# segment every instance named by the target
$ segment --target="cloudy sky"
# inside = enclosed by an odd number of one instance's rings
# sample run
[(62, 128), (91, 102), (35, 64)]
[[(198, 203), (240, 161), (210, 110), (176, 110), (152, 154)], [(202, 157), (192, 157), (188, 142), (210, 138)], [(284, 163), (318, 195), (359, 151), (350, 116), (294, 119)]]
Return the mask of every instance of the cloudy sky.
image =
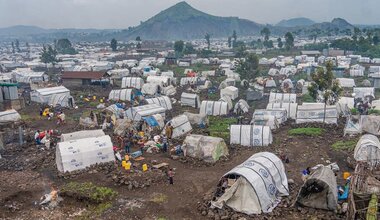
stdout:
[[(0, 0), (0, 27), (5, 27), (15, 25), (34, 25), (47, 28), (126, 28), (130, 26), (134, 26), (180, 1), (176, 0)], [(223, 16), (236, 16), (261, 23), (267, 23), (272, 24), (284, 19), (296, 17), (307, 17), (317, 21), (329, 21), (336, 17), (341, 17), (346, 19), (353, 24), (380, 24), (380, 13), (377, 12), (380, 7), (380, 0), (187, 0), (188, 3), (197, 9), (214, 15)]]

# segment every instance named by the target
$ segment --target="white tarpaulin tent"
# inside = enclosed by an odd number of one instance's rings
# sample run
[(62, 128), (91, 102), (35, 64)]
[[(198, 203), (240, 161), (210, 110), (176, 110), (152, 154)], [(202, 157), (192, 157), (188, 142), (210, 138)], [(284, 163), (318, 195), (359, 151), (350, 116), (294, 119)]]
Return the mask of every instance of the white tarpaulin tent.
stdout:
[(287, 112), (287, 117), (292, 119), (296, 119), (296, 117), (298, 105), (297, 103), (293, 103), (279, 102), (275, 102), (277, 103), (271, 102), (273, 103), (268, 103), (266, 110), (267, 109), (285, 109)]
[(370, 96), (373, 98), (375, 98), (375, 88), (373, 87), (356, 87), (353, 89), (353, 93), (355, 93), (355, 98), (360, 98), (364, 99), (365, 97)]
[(49, 100), (47, 104), (54, 107), (58, 106), (65, 107), (74, 107), (74, 101), (73, 97), (70, 94), (64, 93), (60, 94), (56, 94), (52, 95), (52, 96)]
[(171, 110), (172, 108), (172, 104), (170, 98), (167, 96), (161, 96), (159, 97), (153, 98), (149, 98), (145, 99), (148, 104), (156, 104), (166, 109), (167, 110)]
[(259, 146), (267, 146), (271, 144), (273, 140), (271, 129), (269, 126), (247, 125), (231, 125), (230, 128), (230, 144), (236, 144), (244, 146), (252, 147)]
[(39, 103), (43, 103), (48, 104), (50, 100), (51, 100), (53, 96), (62, 95), (69, 97), (71, 97), (70, 94), (70, 90), (63, 86), (59, 86), (57, 87), (53, 87), (38, 89), (37, 90), (30, 93), (31, 98), (31, 102), (32, 101)]
[(354, 79), (350, 78), (339, 78), (335, 79), (338, 80), (340, 86), (344, 88), (352, 88), (356, 86)]
[(161, 88), (159, 84), (153, 83), (147, 83), (143, 85), (141, 89), (142, 94), (147, 95), (155, 95)]
[(166, 95), (167, 96), (173, 96), (175, 95), (177, 91), (176, 92), (176, 87), (172, 86), (174, 85), (170, 85), (168, 86), (163, 88), (162, 90), (162, 94)]
[(156, 104), (147, 104), (149, 105), (144, 105), (140, 106), (132, 107), (126, 110), (125, 113), (126, 117), (133, 120), (134, 121), (138, 121), (142, 120), (142, 117), (146, 117), (151, 116), (156, 114), (160, 114), (161, 115), (165, 118), (165, 113), (166, 109)]
[(103, 163), (110, 162), (115, 160), (113, 149), (113, 145), (110, 138), (107, 134), (106, 136), (87, 138), (79, 139), (71, 141), (67, 141), (58, 143), (56, 149), (56, 161), (57, 169), (61, 172), (69, 172), (84, 169), (94, 164), (98, 164)]
[(336, 102), (337, 110), (339, 115), (341, 114), (346, 116), (347, 115), (351, 113), (351, 109), (355, 108), (354, 107), (354, 98), (352, 97), (340, 97), (337, 103)]
[(198, 95), (197, 94), (187, 93), (183, 92), (181, 95), (181, 106), (190, 106), (195, 108), (199, 108), (201, 103), (200, 104), (200, 99)]
[(297, 124), (304, 123), (311, 123), (315, 122), (331, 124), (336, 124), (337, 122), (338, 116), (337, 109), (336, 105), (327, 105), (323, 103), (302, 103), (304, 104), (298, 106), (296, 122)]
[(127, 101), (131, 102), (133, 98), (133, 89), (122, 89), (120, 90), (111, 90), (111, 91), (108, 98), (110, 99), (108, 100), (121, 101)]
[(247, 102), (245, 100), (241, 99), (235, 104), (234, 109), (234, 113), (238, 113), (236, 112), (241, 111), (243, 113), (247, 113), (249, 110), (249, 106)]
[(196, 114), (188, 112), (184, 112), (183, 114), (187, 116), (189, 121), (192, 125), (198, 125), (198, 126), (202, 124), (205, 125), (209, 124), (208, 123), (208, 120), (207, 115), (203, 114)]
[(193, 135), (187, 135), (184, 141), (183, 149), (185, 156), (189, 156), (195, 158), (201, 159), (207, 162), (213, 163), (219, 160), (223, 156), (228, 156), (228, 148), (226, 144), (222, 138), (209, 136), (197, 135), (191, 134)]
[(182, 77), (180, 80), (180, 86), (185, 86), (191, 84), (189, 85), (193, 85), (194, 84), (195, 86), (200, 79), (198, 78), (200, 77)]
[(233, 105), (232, 99), (228, 96), (222, 96), (218, 101), (226, 102), (227, 103), (228, 109), (229, 110), (233, 109), (234, 106)]
[(252, 125), (263, 126), (269, 126), (271, 130), (272, 129), (276, 129), (279, 128), (279, 124), (276, 118), (276, 116), (272, 115), (253, 115), (253, 117), (251, 123)]
[(230, 188), (226, 189), (225, 193), (214, 202), (212, 202), (212, 206), (222, 209), (224, 205), (229, 207), (238, 212), (244, 213), (248, 215), (266, 213), (270, 213), (279, 203), (282, 196), (288, 196), (289, 194), (288, 181), (286, 175), (284, 166), (280, 158), (273, 154), (268, 152), (261, 152), (254, 155), (241, 164), (237, 166), (223, 176), (224, 179), (235, 181)]
[[(176, 138), (184, 135), (188, 133), (192, 130), (192, 127), (187, 116), (185, 115), (180, 115), (176, 117), (175, 117), (168, 122), (167, 122), (166, 126), (167, 125), (170, 123), (173, 128), (173, 131), (172, 138)], [(165, 133), (165, 129), (164, 129), (162, 133)]]
[(357, 143), (357, 144), (354, 151), (354, 156), (355, 160), (359, 162), (359, 161), (368, 163), (371, 167), (374, 167), (380, 164), (380, 143), (379, 139), (375, 136), (370, 134), (366, 134), (361, 137)]
[(144, 80), (142, 78), (138, 77), (123, 77), (122, 80), (121, 88), (132, 88), (141, 89), (144, 84)]
[(221, 97), (226, 96), (228, 96), (233, 100), (237, 98), (238, 98), (238, 88), (237, 88), (233, 86), (229, 86), (225, 88), (220, 90), (220, 95)]
[(276, 102), (294, 103), (296, 103), (296, 94), (290, 93), (277, 93), (271, 92), (269, 96), (269, 103)]
[(253, 118), (254, 118), (258, 116), (270, 115), (275, 116), (276, 120), (277, 120), (277, 124), (281, 124), (287, 121), (287, 111), (284, 109), (256, 109), (254, 113), (253, 114)]
[(0, 114), (0, 124), (5, 123), (17, 122), (17, 121), (21, 120), (21, 116), (20, 115), (16, 110), (12, 109), (11, 110), (1, 111)]
[(86, 130), (69, 133), (63, 134), (61, 134), (61, 142), (70, 141), (86, 138), (99, 137), (104, 136), (105, 134), (103, 130), (99, 129), (97, 130)]
[(218, 115), (227, 115), (228, 113), (228, 104), (227, 102), (219, 101), (202, 101), (200, 109), (200, 114), (217, 116)]
[(149, 83), (153, 83), (163, 85), (163, 87), (169, 86), (171, 83), (171, 78), (167, 76), (148, 76), (146, 82)]

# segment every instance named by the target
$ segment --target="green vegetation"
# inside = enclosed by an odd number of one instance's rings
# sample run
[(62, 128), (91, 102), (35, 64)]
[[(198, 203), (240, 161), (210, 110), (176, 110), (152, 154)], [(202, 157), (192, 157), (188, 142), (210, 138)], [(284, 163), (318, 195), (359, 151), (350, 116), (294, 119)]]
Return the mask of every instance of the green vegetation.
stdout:
[(304, 94), (302, 97), (302, 101), (307, 103), (311, 103), (315, 102), (315, 99), (313, 97), (308, 94)]
[(211, 136), (218, 137), (225, 139), (225, 140), (229, 138), (229, 132), (230, 134), (229, 127), (231, 124), (235, 124), (237, 123), (237, 119), (235, 118), (223, 118), (215, 116), (210, 116), (209, 119), (209, 125), (208, 129), (210, 133)]
[(249, 54), (246, 58), (245, 61), (241, 61), (239, 60), (237, 65), (236, 72), (239, 73), (242, 79), (247, 79), (247, 80), (255, 78), (257, 74), (257, 70), (259, 65), (259, 59), (257, 55), (253, 54)]
[(22, 121), (27, 122), (31, 122), (37, 120), (31, 116), (27, 114), (20, 114), (21, 118)]
[(332, 149), (336, 151), (343, 150), (352, 150), (354, 149), (356, 145), (358, 140), (349, 140), (347, 141), (339, 141), (335, 142), (332, 146)]
[(380, 115), (380, 110), (376, 109), (369, 109), (368, 112), (368, 114), (372, 115), (370, 114), (375, 115)]
[(358, 109), (354, 108), (353, 108), (351, 109), (350, 110), (352, 115), (358, 115), (359, 113)]
[(115, 198), (117, 194), (117, 192), (110, 188), (106, 187), (101, 187), (97, 186), (90, 182), (81, 183), (75, 182), (71, 182), (67, 184), (61, 189), (62, 194), (70, 195), (77, 198), (86, 199), (91, 202), (100, 203), (106, 202), (111, 200)]
[(288, 50), (292, 49), (294, 46), (294, 38), (292, 33), (288, 32), (285, 35), (285, 48)]
[(55, 47), (58, 52), (58, 53), (63, 54), (77, 54), (77, 52), (73, 47), (71, 43), (68, 39), (64, 38), (65, 39), (60, 39), (55, 43)]
[(112, 50), (113, 51), (117, 51), (117, 40), (113, 38), (111, 41), (110, 46)]
[(168, 200), (168, 196), (164, 194), (160, 193), (155, 193), (151, 196), (153, 197), (149, 200), (152, 202), (159, 204), (166, 203)]
[(288, 133), (290, 135), (297, 135), (314, 136), (321, 136), (325, 131), (324, 129), (320, 128), (314, 128), (310, 127), (312, 128), (297, 128), (289, 130)]
[(53, 47), (49, 45), (48, 47), (43, 46), (43, 49), (40, 55), (40, 58), (42, 62), (46, 64), (49, 63), (53, 64), (53, 65), (58, 61), (56, 57), (58, 52), (56, 51), (58, 50), (51, 48)]

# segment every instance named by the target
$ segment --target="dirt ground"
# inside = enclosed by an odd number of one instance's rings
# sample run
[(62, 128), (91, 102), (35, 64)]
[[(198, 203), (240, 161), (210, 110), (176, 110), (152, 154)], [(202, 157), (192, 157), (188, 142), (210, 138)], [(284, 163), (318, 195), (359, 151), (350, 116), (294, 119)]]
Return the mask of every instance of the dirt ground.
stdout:
[[(109, 173), (94, 171), (79, 174), (69, 178), (61, 175), (57, 172), (55, 164), (55, 149), (45, 149), (36, 147), (30, 137), (25, 145), (20, 146), (15, 143), (9, 144), (0, 152), (3, 157), (0, 161), (0, 219), (80, 219), (82, 214), (89, 209), (88, 204), (84, 202), (65, 197), (59, 207), (53, 210), (43, 210), (36, 204), (42, 195), (49, 192), (51, 184), (57, 185), (58, 189), (66, 183), (71, 181), (84, 182), (92, 182), (98, 185), (112, 188), (118, 192), (117, 198), (112, 202), (112, 207), (97, 215), (89, 216), (94, 219), (210, 219), (200, 212), (198, 208), (206, 195), (212, 193), (222, 175), (248, 158), (255, 153), (263, 151), (273, 152), (278, 155), (286, 154), (291, 161), (285, 165), (288, 179), (294, 180), (295, 184), (291, 188), (291, 195), (288, 199), (289, 203), (293, 203), (302, 181), (301, 176), (302, 170), (309, 166), (337, 162), (341, 170), (338, 176), (338, 183), (343, 183), (342, 176), (343, 171), (351, 171), (346, 160), (352, 152), (340, 152), (332, 150), (331, 145), (339, 140), (348, 139), (343, 136), (343, 123), (335, 126), (319, 125), (312, 126), (323, 126), (327, 131), (323, 136), (315, 137), (296, 136), (290, 137), (287, 130), (301, 126), (289, 121), (273, 132), (274, 140), (272, 146), (255, 148), (235, 147), (230, 146), (230, 156), (212, 165), (190, 159), (186, 160), (175, 160), (163, 153), (153, 154), (144, 153), (145, 162), (150, 162), (154, 160), (159, 163), (166, 162), (175, 170), (174, 185), (169, 185), (166, 179), (151, 184), (147, 187), (130, 189), (125, 185), (120, 185), (113, 181)], [(92, 107), (88, 103), (79, 109), (64, 111), (70, 117), (65, 125), (57, 126), (55, 120), (38, 119), (38, 105), (32, 105), (21, 111), (21, 115), (28, 115), (25, 128), (31, 138), (36, 129), (53, 129), (63, 133), (79, 130), (78, 121), (71, 115), (80, 115), (86, 111), (91, 111)], [(276, 207), (276, 215), (262, 215), (268, 219), (336, 219), (342, 217), (330, 212), (291, 207)], [(173, 113), (185, 111), (179, 105), (175, 105)], [(258, 216), (244, 216), (245, 219), (258, 219)], [(264, 101), (257, 106), (263, 106)], [(155, 179), (149, 175), (148, 179)], [(312, 125), (302, 125), (303, 127)], [(122, 175), (132, 175), (126, 173)]]

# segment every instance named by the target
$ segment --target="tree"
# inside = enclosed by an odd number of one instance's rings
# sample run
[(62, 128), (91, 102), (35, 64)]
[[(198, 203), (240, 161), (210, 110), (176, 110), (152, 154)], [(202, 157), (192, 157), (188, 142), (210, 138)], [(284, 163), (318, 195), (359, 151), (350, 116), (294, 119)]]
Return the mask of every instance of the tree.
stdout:
[(196, 52), (193, 46), (189, 41), (187, 44), (186, 42), (183, 53), (186, 54), (192, 54), (196, 53)]
[[(333, 64), (330, 60), (326, 64), (326, 70), (322, 67), (318, 68), (318, 69), (315, 73), (311, 74), (312, 79), (313, 81), (308, 89), (310, 96), (311, 96), (316, 100), (320, 99), (326, 104), (335, 104), (338, 100), (343, 90), (340, 86), (338, 81), (337, 80), (336, 81), (332, 70), (333, 68)], [(319, 97), (319, 93), (321, 93), (322, 97)]]
[(208, 50), (210, 50), (210, 34), (206, 33), (205, 38), (207, 45)]
[(232, 37), (228, 37), (228, 47), (231, 48), (232, 44), (231, 46), (232, 42)]
[(293, 33), (287, 32), (285, 35), (285, 46), (287, 50), (289, 50), (294, 47), (294, 38), (292, 34)]
[(142, 40), (140, 36), (137, 36), (135, 40), (137, 41), (137, 48), (140, 49), (141, 49), (142, 45), (141, 42)]
[(12, 53), (15, 53), (15, 46), (13, 40), (11, 44), (12, 49)]
[(235, 56), (235, 57), (239, 58), (247, 56), (246, 55), (246, 46), (244, 42), (242, 41), (238, 41), (234, 44)]
[(111, 45), (110, 46), (112, 49), (112, 51), (117, 51), (117, 40), (113, 38), (111, 41)]
[(233, 48), (235, 43), (236, 43), (237, 39), (237, 34), (235, 30), (233, 30), (232, 39), (233, 37), (233, 46), (232, 44)]
[(19, 41), (17, 38), (15, 41), (15, 47), (17, 52), (18, 52), (22, 51), (20, 49)]
[(49, 45), (46, 49), (46, 47), (44, 44), (43, 49), (40, 55), (41, 55), (40, 58), (42, 62), (46, 64), (48, 63), (52, 63), (54, 65), (57, 61), (56, 57), (58, 52), (56, 51), (58, 50), (51, 48), (53, 47)]
[(283, 47), (283, 43), (281, 38), (279, 37), (277, 40), (278, 44), (277, 44), (279, 48), (282, 48)]
[(65, 38), (66, 39), (60, 39), (56, 42), (56, 46), (55, 47), (58, 53), (65, 54), (75, 54), (77, 53), (75, 49), (73, 47), (70, 41), (69, 40)]
[(377, 35), (375, 35), (372, 40), (374, 45), (378, 45), (380, 42), (379, 36)]
[(240, 59), (238, 62), (236, 70), (240, 75), (242, 79), (250, 80), (255, 78), (257, 74), (257, 70), (259, 65), (259, 59), (257, 55), (253, 54), (248, 54), (245, 59), (245, 60)]
[(184, 43), (181, 39), (180, 41), (176, 41), (174, 44), (174, 49), (176, 53), (181, 54), (183, 52), (184, 48)]
[(261, 33), (262, 36), (264, 36), (264, 40), (266, 43), (269, 39), (270, 35), (270, 31), (268, 27), (266, 27), (262, 29), (260, 33)]

